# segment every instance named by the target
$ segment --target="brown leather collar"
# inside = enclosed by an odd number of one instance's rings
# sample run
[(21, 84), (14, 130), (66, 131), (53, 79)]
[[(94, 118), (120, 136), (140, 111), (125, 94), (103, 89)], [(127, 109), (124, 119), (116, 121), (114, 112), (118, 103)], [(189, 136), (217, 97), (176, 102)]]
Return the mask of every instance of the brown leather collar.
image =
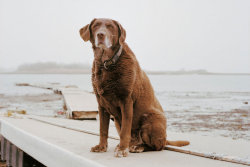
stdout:
[(109, 59), (104, 61), (103, 65), (100, 66), (107, 70), (112, 66), (116, 66), (114, 65), (116, 64), (118, 60), (121, 55), (123, 47), (122, 49), (122, 45), (120, 45), (120, 47), (118, 51), (115, 53), (117, 54), (115, 54)]

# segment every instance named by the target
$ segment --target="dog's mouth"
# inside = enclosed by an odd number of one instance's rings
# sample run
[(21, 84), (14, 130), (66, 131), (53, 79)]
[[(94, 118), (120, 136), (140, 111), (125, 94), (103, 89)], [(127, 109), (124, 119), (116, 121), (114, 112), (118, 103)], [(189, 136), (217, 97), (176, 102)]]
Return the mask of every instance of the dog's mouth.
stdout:
[(104, 45), (104, 42), (102, 41), (98, 41), (98, 46), (103, 45)]
[(107, 49), (107, 48), (104, 42), (98, 42), (97, 48), (98, 47), (103, 49)]
[(107, 36), (101, 39), (97, 37), (95, 39), (95, 43), (96, 47), (102, 48), (103, 49), (107, 49), (111, 47), (112, 45), (112, 44), (108, 37)]

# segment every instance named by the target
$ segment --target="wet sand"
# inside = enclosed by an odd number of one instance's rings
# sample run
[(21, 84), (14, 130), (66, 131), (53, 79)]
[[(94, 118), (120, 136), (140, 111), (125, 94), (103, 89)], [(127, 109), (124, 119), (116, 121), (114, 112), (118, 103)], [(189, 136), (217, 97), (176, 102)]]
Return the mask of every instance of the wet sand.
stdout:
[(168, 130), (172, 131), (181, 132), (202, 133), (206, 135), (218, 135), (226, 137), (229, 137), (233, 139), (241, 139), (250, 140), (250, 109), (235, 109), (227, 112), (223, 112), (203, 113), (199, 113), (187, 111), (177, 113), (172, 111), (167, 111), (168, 123)]

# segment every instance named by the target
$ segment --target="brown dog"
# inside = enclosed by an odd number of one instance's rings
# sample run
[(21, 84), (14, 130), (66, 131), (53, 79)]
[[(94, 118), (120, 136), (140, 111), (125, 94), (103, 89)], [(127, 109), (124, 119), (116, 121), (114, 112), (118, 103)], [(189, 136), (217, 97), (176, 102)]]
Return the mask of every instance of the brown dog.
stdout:
[(151, 150), (161, 151), (168, 143), (170, 145), (181, 146), (188, 145), (189, 141), (166, 141), (166, 119), (162, 108), (155, 95), (150, 82), (146, 74), (140, 67), (134, 54), (125, 42), (126, 32), (122, 26), (116, 21), (109, 19), (94, 19), (91, 23), (85, 26), (80, 30), (80, 34), (84, 41), (91, 41), (94, 54), (94, 58), (92, 70), (92, 84), (99, 106), (100, 128), (100, 140), (99, 144), (91, 148), (91, 152), (107, 152), (107, 142), (110, 116), (114, 117), (115, 123), (118, 133), (120, 136), (120, 143), (115, 150), (115, 156), (119, 157), (128, 155), (128, 151), (133, 152), (141, 152)]

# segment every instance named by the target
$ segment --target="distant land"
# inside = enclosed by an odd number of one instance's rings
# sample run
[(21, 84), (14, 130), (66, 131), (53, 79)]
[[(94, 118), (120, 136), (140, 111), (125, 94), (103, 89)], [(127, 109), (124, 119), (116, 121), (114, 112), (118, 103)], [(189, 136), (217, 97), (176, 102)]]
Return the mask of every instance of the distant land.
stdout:
[[(90, 65), (86, 64), (79, 63), (71, 64), (61, 64), (53, 62), (47, 62), (43, 63), (36, 63), (26, 64), (20, 65), (15, 71), (7, 72), (10, 74), (79, 74), (83, 73), (83, 74), (92, 72), (91, 71), (91, 69)], [(6, 71), (5, 73), (7, 73)]]
[(145, 71), (147, 74), (156, 75), (190, 75), (194, 74), (201, 75), (250, 75), (250, 73), (227, 73), (213, 72), (209, 72), (206, 70), (202, 69), (199, 69), (195, 70), (185, 70), (169, 71), (149, 71), (145, 70)]
[[(77, 63), (75, 64), (61, 64), (53, 62), (46, 62), (44, 63), (37, 63), (25, 64), (21, 65), (15, 70), (11, 71), (7, 71), (4, 69), (0, 68), (0, 73), (3, 74), (90, 74), (91, 72), (91, 66), (88, 64)], [(171, 71), (156, 71), (144, 70), (147, 74), (158, 75), (190, 75), (194, 74), (203, 75), (250, 75), (250, 73), (225, 73), (207, 72), (209, 71), (203, 69), (191, 70), (185, 70), (181, 69), (183, 70)]]

